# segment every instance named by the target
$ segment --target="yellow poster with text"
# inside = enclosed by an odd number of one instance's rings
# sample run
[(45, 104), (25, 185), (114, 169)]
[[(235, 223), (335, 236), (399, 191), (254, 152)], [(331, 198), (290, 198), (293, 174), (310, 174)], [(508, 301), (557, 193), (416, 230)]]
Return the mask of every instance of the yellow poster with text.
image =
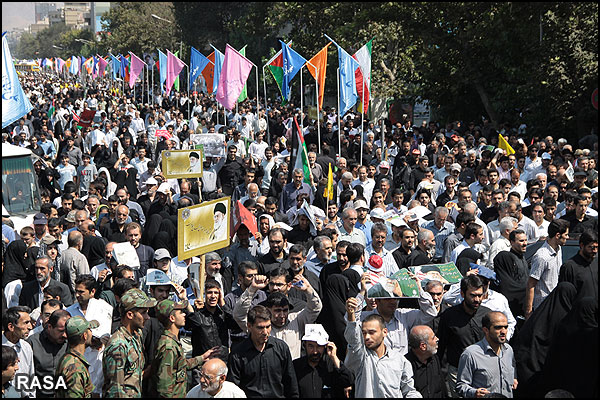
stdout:
[(230, 197), (222, 198), (202, 203), (194, 206), (183, 208), (178, 210), (178, 259), (182, 260), (229, 246), (230, 242)]

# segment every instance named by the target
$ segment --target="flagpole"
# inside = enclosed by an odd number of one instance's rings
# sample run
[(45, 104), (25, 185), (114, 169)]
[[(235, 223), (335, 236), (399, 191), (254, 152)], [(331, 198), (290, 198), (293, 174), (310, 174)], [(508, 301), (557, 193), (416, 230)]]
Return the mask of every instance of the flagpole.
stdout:
[(364, 114), (365, 110), (364, 97), (365, 86), (364, 85), (364, 77), (363, 75), (362, 86), (362, 108), (361, 112), (362, 116), (361, 123), (361, 133), (360, 146), (361, 144), (360, 151), (360, 165), (362, 165), (363, 161), (363, 151), (364, 131)]
[(271, 146), (270, 127), (268, 115), (266, 113), (267, 107), (268, 109), (267, 98), (266, 90), (265, 71), (265, 65), (262, 69), (263, 73), (263, 86), (265, 101), (265, 111), (267, 123), (267, 141), (269, 145), (270, 146)]
[[(153, 64), (152, 71), (152, 87), (154, 93), (154, 66)], [(156, 104), (155, 103), (155, 96), (152, 96), (152, 105)]]
[(337, 69), (337, 90), (338, 110), (338, 149), (339, 153), (338, 154), (338, 158), (341, 157), (341, 117), (340, 112), (341, 114), (340, 105), (340, 93), (339, 89), (340, 79), (340, 75), (339, 66)]
[(301, 124), (302, 134), (304, 134), (304, 130), (303, 121), (304, 120), (303, 115), (303, 83), (302, 70), (304, 66), (303, 65), (300, 69), (300, 100), (301, 104), (300, 111)]
[(257, 106), (256, 115), (257, 126), (259, 133), (260, 131), (260, 117), (259, 110), (260, 106), (259, 97), (259, 75), (258, 66), (254, 65), (255, 69), (256, 85), (256, 108)]
[(191, 118), (190, 111), (190, 71), (189, 66), (187, 66), (188, 72), (188, 79), (187, 83), (188, 91), (187, 89), (188, 97), (188, 119), (188, 130), (189, 128), (189, 122)]

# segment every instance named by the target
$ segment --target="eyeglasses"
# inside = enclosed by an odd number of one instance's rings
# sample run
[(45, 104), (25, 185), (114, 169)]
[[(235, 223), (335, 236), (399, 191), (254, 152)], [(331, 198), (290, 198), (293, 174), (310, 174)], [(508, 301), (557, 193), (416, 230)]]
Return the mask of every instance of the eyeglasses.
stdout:
[(211, 381), (221, 376), (223, 375), (216, 375), (212, 377), (209, 375), (202, 373), (200, 373), (200, 378), (204, 378), (209, 381)]

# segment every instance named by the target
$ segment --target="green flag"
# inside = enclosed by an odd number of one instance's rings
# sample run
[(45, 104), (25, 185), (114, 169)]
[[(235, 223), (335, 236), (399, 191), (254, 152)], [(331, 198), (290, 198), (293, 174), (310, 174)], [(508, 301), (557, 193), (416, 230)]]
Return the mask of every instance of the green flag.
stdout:
[[(241, 93), (237, 101), (239, 102), (237, 103), (244, 101), (246, 98), (247, 100), (247, 85), (245, 84)], [(245, 56), (245, 50), (247, 46), (246, 44), (242, 49), (239, 50), (239, 53), (244, 56)]]
[[(174, 82), (174, 90), (179, 91), (179, 75), (178, 75)], [(173, 54), (177, 57), (179, 56), (179, 51), (178, 51)]]

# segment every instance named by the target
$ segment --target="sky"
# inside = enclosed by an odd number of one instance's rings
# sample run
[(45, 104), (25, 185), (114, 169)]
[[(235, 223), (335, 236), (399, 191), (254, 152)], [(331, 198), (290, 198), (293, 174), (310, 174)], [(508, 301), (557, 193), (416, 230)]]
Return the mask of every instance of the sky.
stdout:
[[(2, 31), (3, 31), (15, 28), (26, 28), (31, 24), (35, 23), (35, 13), (34, 2), (6, 2), (2, 1)], [(57, 4), (57, 8), (62, 8), (64, 4), (63, 2), (53, 2)], [(51, 3), (50, 1), (45, 3)]]

